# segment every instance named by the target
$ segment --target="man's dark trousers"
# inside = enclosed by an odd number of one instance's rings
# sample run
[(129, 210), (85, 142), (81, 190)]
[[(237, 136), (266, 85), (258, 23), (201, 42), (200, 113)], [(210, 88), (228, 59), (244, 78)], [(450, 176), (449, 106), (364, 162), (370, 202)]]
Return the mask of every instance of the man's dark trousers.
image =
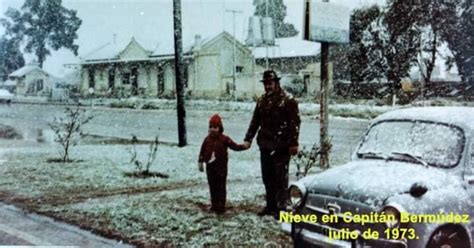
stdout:
[(285, 208), (286, 206), (287, 193), (288, 181), (288, 171), (290, 156), (286, 148), (285, 151), (281, 151), (261, 150), (261, 162), (262, 176), (263, 182), (265, 186), (266, 192), (266, 208), (270, 211), (277, 211)]

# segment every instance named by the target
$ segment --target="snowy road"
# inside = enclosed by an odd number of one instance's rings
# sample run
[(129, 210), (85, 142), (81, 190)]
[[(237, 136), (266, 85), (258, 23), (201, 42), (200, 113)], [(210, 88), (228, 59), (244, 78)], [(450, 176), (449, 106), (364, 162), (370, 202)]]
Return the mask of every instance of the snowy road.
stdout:
[[(101, 107), (87, 107), (88, 112), (96, 117), (85, 127), (86, 132), (93, 134), (126, 138), (131, 138), (132, 134), (136, 135), (140, 139), (152, 139), (158, 133), (161, 141), (177, 142), (177, 124), (176, 110), (151, 110), (117, 109)], [(40, 129), (51, 141), (52, 133), (47, 124), (52, 121), (55, 116), (61, 116), (64, 110), (64, 106), (44, 105), (13, 104), (9, 107), (5, 105), (0, 106), (0, 123), (13, 126), (21, 132), (26, 140), (36, 140)], [(365, 120), (335, 117), (330, 120), (329, 130), (333, 145), (333, 154), (340, 156), (335, 162), (348, 161), (351, 152), (354, 148), (369, 122)], [(207, 111), (188, 109), (186, 121), (188, 142), (198, 146), (207, 133), (208, 119), (215, 112), (211, 110)], [(251, 118), (251, 112), (238, 111), (233, 112), (218, 112), (223, 118), (226, 133), (238, 142), (242, 141)], [(301, 146), (309, 147), (314, 143), (319, 141), (319, 121), (310, 116), (303, 116), (300, 139)]]

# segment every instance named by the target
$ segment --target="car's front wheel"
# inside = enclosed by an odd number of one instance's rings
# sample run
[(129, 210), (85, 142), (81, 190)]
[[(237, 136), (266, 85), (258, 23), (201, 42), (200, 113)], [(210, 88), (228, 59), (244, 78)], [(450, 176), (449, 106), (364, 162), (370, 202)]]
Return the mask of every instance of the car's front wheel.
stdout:
[(466, 233), (462, 227), (454, 225), (447, 225), (435, 231), (432, 235), (428, 243), (427, 248), (451, 248), (464, 247), (469, 248), (470, 246), (468, 237)]

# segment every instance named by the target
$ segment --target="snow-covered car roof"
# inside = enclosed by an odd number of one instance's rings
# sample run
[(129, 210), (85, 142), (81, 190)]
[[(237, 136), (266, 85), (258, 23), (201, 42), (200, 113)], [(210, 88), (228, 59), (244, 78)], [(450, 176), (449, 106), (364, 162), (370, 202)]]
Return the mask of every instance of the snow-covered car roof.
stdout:
[(456, 125), (460, 127), (469, 129), (470, 131), (474, 131), (474, 107), (416, 107), (414, 108), (410, 108), (402, 109), (391, 111), (381, 115), (375, 119), (373, 123), (385, 120), (394, 120), (392, 119), (400, 120), (404, 119), (415, 120), (421, 120), (439, 122)]

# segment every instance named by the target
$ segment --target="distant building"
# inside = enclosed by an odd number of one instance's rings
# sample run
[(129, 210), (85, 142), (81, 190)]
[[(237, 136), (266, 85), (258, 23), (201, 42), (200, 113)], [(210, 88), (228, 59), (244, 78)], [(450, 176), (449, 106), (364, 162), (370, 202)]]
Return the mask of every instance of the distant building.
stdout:
[[(110, 43), (103, 45), (83, 58), (80, 64), (81, 83), (80, 90), (82, 96), (103, 96), (118, 97), (135, 95), (144, 96), (161, 97), (174, 96), (175, 89), (174, 51), (159, 46), (153, 51), (145, 48), (137, 41), (133, 37), (127, 45), (121, 49)], [(213, 38), (204, 40), (197, 34), (193, 44), (184, 47), (185, 81), (185, 90), (187, 95), (200, 97), (237, 96), (253, 96), (261, 91), (256, 77), (252, 54), (250, 50), (225, 31)], [(233, 52), (235, 43), (235, 63), (234, 65)]]
[[(256, 62), (258, 71), (262, 71), (266, 68), (268, 62), (268, 67), (279, 72), (284, 79), (289, 77), (289, 80), (284, 80), (287, 87), (297, 87), (301, 89), (301, 96), (307, 96), (318, 95), (320, 90), (320, 60), (319, 56), (320, 52), (320, 44), (315, 42), (311, 42), (298, 37), (291, 37), (287, 38), (281, 38), (275, 39), (275, 45), (266, 47), (262, 46), (253, 48), (249, 47), (253, 52)], [(302, 85), (291, 85), (291, 82), (285, 82), (288, 81), (292, 81)], [(330, 77), (332, 77), (332, 64), (330, 67)]]
[(306, 68), (310, 64), (319, 62), (320, 44), (315, 42), (306, 41), (299, 37), (290, 37), (288, 38), (281, 38), (275, 39), (275, 46), (270, 46), (266, 47), (262, 46), (253, 48), (249, 46), (249, 49), (252, 49), (257, 65), (265, 68), (267, 59), (268, 58), (269, 69), (271, 68), (285, 74), (299, 74), (301, 70)]
[(50, 78), (50, 74), (40, 68), (38, 64), (34, 63), (30, 63), (8, 75), (8, 79), (5, 83), (5, 87), (14, 92), (18, 95), (43, 96), (50, 96), (52, 88)]

